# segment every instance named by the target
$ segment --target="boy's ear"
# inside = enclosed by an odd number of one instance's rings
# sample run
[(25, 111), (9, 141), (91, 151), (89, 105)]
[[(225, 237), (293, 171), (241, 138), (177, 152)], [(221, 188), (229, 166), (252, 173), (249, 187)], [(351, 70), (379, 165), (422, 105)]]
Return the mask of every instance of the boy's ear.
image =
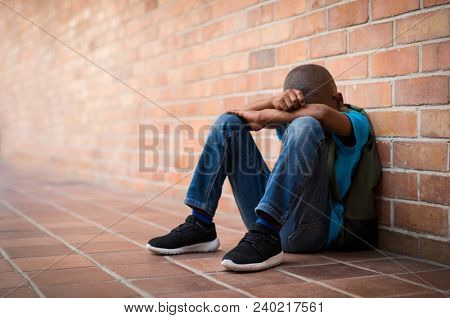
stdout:
[(344, 105), (344, 102), (342, 94), (339, 92), (334, 96), (336, 97), (334, 97), (337, 109), (341, 109)]

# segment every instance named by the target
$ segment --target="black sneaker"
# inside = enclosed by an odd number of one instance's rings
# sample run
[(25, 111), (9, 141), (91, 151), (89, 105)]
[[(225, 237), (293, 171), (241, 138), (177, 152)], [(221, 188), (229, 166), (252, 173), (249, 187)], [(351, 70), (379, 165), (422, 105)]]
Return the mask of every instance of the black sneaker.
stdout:
[(224, 256), (221, 264), (228, 270), (237, 271), (256, 271), (266, 269), (280, 264), (284, 261), (284, 257), (279, 236), (261, 224), (256, 223), (233, 250), (229, 252)]
[(147, 243), (146, 248), (153, 252), (161, 254), (176, 254), (200, 252), (212, 252), (218, 249), (220, 245), (216, 232), (214, 223), (208, 224), (197, 219), (191, 215), (186, 218), (186, 222), (175, 228), (168, 234), (160, 237), (153, 238)]

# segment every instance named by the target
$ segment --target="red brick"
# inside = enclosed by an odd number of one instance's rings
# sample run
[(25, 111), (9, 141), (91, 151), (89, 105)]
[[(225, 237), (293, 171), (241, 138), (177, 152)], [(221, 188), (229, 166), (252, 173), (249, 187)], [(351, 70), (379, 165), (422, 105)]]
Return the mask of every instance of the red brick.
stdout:
[(372, 112), (368, 114), (376, 134), (376, 135), (381, 136), (390, 136), (411, 137), (415, 137), (417, 129), (417, 120), (415, 112), (390, 111), (388, 112)]
[(272, 21), (274, 17), (274, 4), (272, 3), (268, 3), (270, 4), (263, 5), (249, 11), (248, 14), (247, 18), (248, 26), (251, 27), (262, 24), (267, 23)]
[[(233, 80), (230, 78), (220, 78), (211, 82), (211, 89), (210, 93), (214, 95), (221, 95), (231, 93), (233, 90)], [(201, 88), (200, 91), (205, 93), (203, 93), (204, 96), (208, 91), (205, 89)]]
[[(224, 74), (231, 73), (240, 72), (248, 70), (249, 66), (249, 57), (247, 53), (242, 53), (244, 54), (234, 55), (228, 58), (223, 59), (222, 62), (222, 69)], [(208, 69), (205, 69), (205, 72), (208, 72)]]
[(381, 163), (383, 167), (391, 167), (391, 162), (392, 158), (391, 157), (391, 153), (392, 143), (389, 141), (379, 141), (378, 139), (377, 144), (377, 148)]
[(356, 56), (346, 57), (328, 60), (327, 68), (333, 76), (335, 80), (358, 79), (362, 78), (366, 78), (368, 74), (368, 59), (367, 55), (360, 55)]
[(425, 110), (421, 112), (421, 136), (431, 137), (446, 138), (450, 138), (450, 110)]
[(448, 0), (424, 0), (424, 7), (428, 7), (442, 4), (449, 3), (450, 1)]
[(390, 201), (387, 200), (377, 199), (375, 203), (376, 205), (377, 214), (378, 218), (378, 223), (383, 225), (390, 226), (391, 224), (391, 205)]
[[(234, 46), (233, 50), (236, 51), (241, 51), (256, 48), (260, 45), (260, 30), (256, 29), (251, 29), (251, 30), (237, 34), (237, 35), (231, 38), (232, 42)], [(223, 45), (219, 43), (220, 44), (217, 48), (219, 53), (223, 48)]]
[(290, 69), (284, 68), (286, 69), (280, 69), (270, 70), (261, 74), (261, 87), (262, 89), (266, 89), (281, 88), (283, 85), (284, 80), (289, 70)]
[[(450, 243), (447, 241), (439, 241), (422, 237), (419, 237), (419, 246), (420, 256), (424, 258), (429, 259), (448, 265), (450, 265)], [(438, 279), (442, 282), (446, 280)]]
[(274, 55), (274, 49), (262, 49), (264, 50), (255, 51), (250, 54), (250, 69), (252, 69), (263, 68), (272, 66), (275, 64)]
[(394, 150), (393, 148), (394, 156), (394, 166), (398, 167), (429, 170), (446, 171), (447, 169), (447, 143), (443, 142), (394, 142)]
[(441, 236), (446, 236), (448, 232), (448, 214), (445, 208), (438, 207), (422, 204), (412, 204), (401, 202), (394, 202), (394, 226), (408, 229), (413, 231), (429, 233)]
[(342, 0), (311, 0), (310, 3), (310, 7), (313, 9), (319, 8), (324, 6), (329, 5), (340, 1)]
[(410, 105), (433, 104), (444, 104), (448, 103), (448, 76), (435, 76), (431, 77), (423, 77), (395, 81), (396, 89), (396, 105)]
[(298, 42), (289, 44), (277, 48), (277, 64), (290, 64), (292, 63), (306, 60), (308, 56), (308, 43), (305, 41)]
[(417, 174), (413, 173), (393, 172), (383, 171), (380, 186), (380, 194), (387, 197), (399, 198), (408, 199), (417, 199)]
[(386, 0), (372, 0), (372, 16), (374, 20), (386, 17), (388, 17), (400, 14), (414, 10), (419, 9), (420, 4), (418, 0), (402, 0), (398, 1)]
[(388, 22), (386, 23), (381, 23), (373, 25), (368, 25), (364, 26), (354, 29), (349, 32), (349, 52), (375, 49), (392, 46), (392, 22)]
[(292, 38), (302, 37), (322, 32), (326, 30), (326, 23), (327, 19), (326, 15), (326, 11), (319, 11), (310, 14), (306, 16), (295, 19), (292, 23)]
[(261, 74), (259, 73), (249, 73), (251, 74), (245, 73), (247, 74), (242, 74), (235, 77), (234, 80), (234, 91), (237, 92), (255, 91), (261, 88)]
[(275, 13), (276, 19), (279, 19), (288, 17), (296, 15), (306, 11), (307, 7), (307, 0), (278, 0), (280, 1), (276, 2), (275, 9)]
[(340, 5), (333, 7), (328, 10), (328, 29), (331, 30), (362, 23), (366, 22), (368, 19), (368, 0), (358, 0)]
[(449, 193), (450, 185), (450, 176), (446, 175), (447, 176), (436, 175), (420, 174), (420, 200), (425, 201), (432, 202), (446, 205), (450, 204), (450, 197)]
[(267, 27), (260, 29), (260, 43), (261, 45), (265, 45), (277, 43), (285, 41), (289, 39), (290, 37), (290, 26), (289, 22), (283, 22), (281, 23), (273, 24)]
[(397, 43), (401, 44), (432, 39), (450, 36), (450, 9), (445, 10), (439, 10), (413, 16), (398, 20), (397, 23), (396, 33), (397, 37)]
[(341, 54), (346, 52), (346, 35), (345, 31), (336, 32), (316, 37), (310, 40), (310, 44), (311, 58), (316, 58), (335, 55)]
[(391, 89), (392, 91), (392, 86), (390, 82), (378, 82), (374, 83), (367, 83), (350, 85), (347, 87), (347, 91), (346, 98), (348, 102), (364, 108), (375, 107), (388, 107), (392, 105), (392, 97)]
[(423, 46), (422, 67), (423, 71), (447, 70), (450, 69), (450, 40), (445, 42), (440, 43), (425, 45)]
[(387, 250), (405, 255), (413, 256), (417, 256), (418, 250), (418, 239), (414, 237), (404, 234), (383, 229), (379, 229), (379, 239), (378, 244), (380, 249)]
[(418, 48), (414, 47), (405, 48), (392, 50), (376, 53), (370, 56), (371, 61), (370, 74), (371, 76), (376, 77), (393, 76), (406, 74), (416, 72), (418, 71), (419, 64), (419, 59)]

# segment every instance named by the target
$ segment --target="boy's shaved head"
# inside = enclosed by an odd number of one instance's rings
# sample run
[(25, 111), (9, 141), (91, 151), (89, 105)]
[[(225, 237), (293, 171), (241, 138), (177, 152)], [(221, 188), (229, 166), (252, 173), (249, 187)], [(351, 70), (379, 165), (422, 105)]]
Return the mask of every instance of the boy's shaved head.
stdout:
[(294, 89), (302, 91), (305, 97), (305, 103), (320, 103), (328, 105), (332, 107), (338, 106), (336, 103), (335, 99), (338, 94), (336, 85), (334, 79), (327, 69), (319, 65), (311, 64), (307, 64), (296, 67), (289, 72), (284, 82), (283, 89), (285, 90), (290, 89)]

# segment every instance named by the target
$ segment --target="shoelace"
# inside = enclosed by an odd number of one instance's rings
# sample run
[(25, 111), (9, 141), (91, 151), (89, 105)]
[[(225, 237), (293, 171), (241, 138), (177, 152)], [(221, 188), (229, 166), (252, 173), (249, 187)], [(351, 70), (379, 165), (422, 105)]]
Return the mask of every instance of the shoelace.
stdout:
[(244, 235), (240, 242), (247, 242), (252, 244), (256, 244), (262, 240), (265, 239), (267, 239), (267, 236), (263, 234), (255, 232), (249, 232)]
[(170, 232), (183, 232), (189, 229), (193, 226), (194, 226), (194, 222), (190, 219), (188, 218), (185, 223), (179, 225)]

